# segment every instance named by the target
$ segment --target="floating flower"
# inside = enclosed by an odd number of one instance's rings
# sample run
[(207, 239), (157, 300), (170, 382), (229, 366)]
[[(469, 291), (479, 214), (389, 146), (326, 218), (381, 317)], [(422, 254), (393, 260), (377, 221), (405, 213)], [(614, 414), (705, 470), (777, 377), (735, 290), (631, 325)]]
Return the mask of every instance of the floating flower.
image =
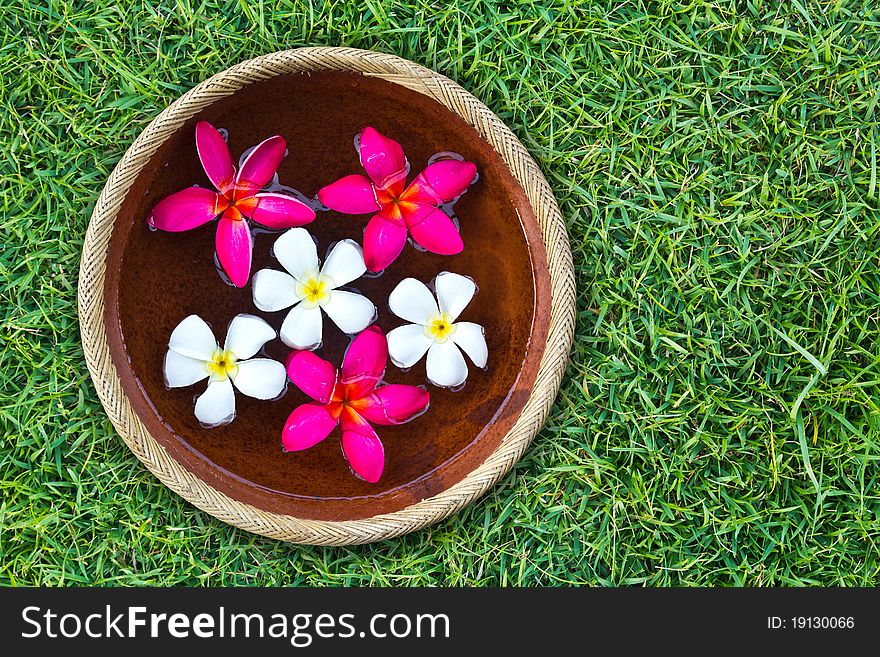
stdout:
[(283, 193), (258, 191), (271, 182), (286, 152), (286, 144), (283, 138), (277, 135), (264, 140), (249, 153), (237, 172), (227, 145), (221, 134), (208, 122), (202, 121), (196, 125), (196, 143), (198, 154), (205, 172), (217, 191), (199, 187), (190, 187), (165, 198), (154, 207), (148, 219), (149, 226), (165, 231), (178, 232), (193, 229), (221, 215), (215, 238), (216, 252), (221, 266), (235, 286), (242, 287), (247, 283), (251, 267), (253, 240), (246, 217), (269, 228), (280, 229), (303, 225), (313, 220), (316, 214), (308, 205), (293, 197)]
[(381, 134), (370, 126), (361, 132), (359, 148), (361, 162), (369, 178), (356, 174), (347, 176), (320, 190), (318, 196), (321, 203), (333, 210), (349, 214), (376, 213), (368, 223), (364, 236), (364, 249), (366, 265), (370, 271), (381, 271), (391, 264), (402, 251), (408, 233), (416, 243), (431, 252), (443, 255), (458, 254), (464, 246), (453, 220), (437, 206), (453, 201), (464, 192), (476, 177), (476, 164), (455, 159), (444, 159), (429, 165), (409, 185), (405, 186), (408, 164), (402, 148), (399, 143)]
[(427, 353), (426, 369), (428, 378), (435, 386), (454, 387), (466, 382), (468, 369), (461, 352), (465, 352), (477, 367), (484, 368), (487, 362), (488, 352), (483, 326), (469, 322), (455, 322), (458, 317), (474, 296), (477, 287), (471, 278), (449, 272), (442, 272), (435, 278), (436, 300), (427, 286), (413, 278), (406, 278), (399, 283), (389, 296), (389, 307), (396, 316), (414, 323), (393, 329), (388, 335), (389, 355), (397, 367), (410, 368)]
[(362, 249), (356, 242), (348, 239), (339, 242), (330, 250), (320, 270), (315, 242), (306, 229), (294, 228), (279, 236), (274, 245), (274, 254), (286, 272), (269, 269), (260, 270), (253, 277), (253, 301), (260, 310), (271, 312), (293, 307), (286, 317), (280, 329), (280, 337), (285, 344), (295, 349), (312, 349), (322, 342), (322, 309), (343, 332), (351, 334), (360, 332), (372, 322), (376, 312), (374, 304), (362, 295), (338, 288), (362, 276), (366, 270)]
[(341, 423), (343, 452), (355, 474), (370, 483), (378, 482), (384, 468), (384, 447), (370, 423), (381, 425), (396, 425), (410, 421), (427, 409), (430, 395), (424, 388), (407, 385), (377, 385), (384, 373), (388, 355), (386, 338), (378, 327), (372, 325), (354, 339), (346, 352), (340, 372), (329, 362), (308, 351), (295, 351), (288, 360), (287, 375), (293, 383), (315, 401), (297, 407), (288, 418), (282, 431), (282, 445), (287, 452), (307, 449), (324, 440), (337, 425)]
[(230, 423), (235, 417), (235, 401), (233, 385), (243, 394), (257, 399), (268, 400), (276, 398), (284, 391), (286, 383), (285, 368), (279, 361), (263, 358), (252, 358), (265, 343), (276, 337), (275, 331), (263, 320), (253, 315), (239, 314), (230, 322), (224, 347), (220, 348), (210, 327), (197, 315), (189, 315), (172, 331), (164, 364), (165, 383), (170, 388), (187, 387), (210, 377), (206, 391), (195, 402), (195, 416), (204, 425), (211, 427)]

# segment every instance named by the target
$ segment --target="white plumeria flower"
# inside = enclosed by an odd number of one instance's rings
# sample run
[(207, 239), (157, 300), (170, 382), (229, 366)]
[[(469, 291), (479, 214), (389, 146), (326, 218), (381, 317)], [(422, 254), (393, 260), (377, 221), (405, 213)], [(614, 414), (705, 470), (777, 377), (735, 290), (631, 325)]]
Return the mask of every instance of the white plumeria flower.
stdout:
[(317, 347), (322, 341), (322, 309), (344, 333), (353, 334), (364, 330), (374, 319), (377, 310), (370, 300), (360, 294), (338, 289), (363, 275), (366, 271), (362, 248), (350, 238), (338, 242), (327, 255), (323, 267), (319, 267), (316, 245), (308, 231), (302, 228), (292, 228), (280, 236), (274, 244), (274, 254), (286, 272), (269, 269), (260, 270), (253, 276), (253, 299), (256, 306), (263, 311), (272, 312), (292, 307), (280, 328), (280, 337), (287, 346), (297, 349), (309, 349)]
[(411, 367), (427, 353), (427, 377), (435, 385), (443, 387), (457, 387), (466, 381), (468, 369), (461, 352), (465, 352), (477, 367), (484, 368), (487, 362), (488, 352), (483, 327), (472, 322), (455, 322), (458, 317), (474, 296), (476, 287), (472, 279), (452, 272), (441, 272), (435, 279), (436, 300), (427, 286), (414, 278), (403, 279), (395, 288), (389, 298), (390, 310), (399, 317), (414, 323), (402, 326), (389, 332), (387, 336), (390, 357), (397, 366), (403, 368)]
[(222, 350), (211, 329), (203, 319), (196, 315), (189, 315), (172, 331), (164, 364), (165, 383), (169, 388), (186, 387), (210, 377), (207, 389), (195, 402), (195, 416), (204, 426), (213, 427), (231, 422), (235, 416), (235, 399), (233, 384), (243, 394), (261, 400), (275, 399), (284, 391), (286, 384), (286, 370), (281, 362), (264, 358), (252, 358), (265, 343), (276, 337), (275, 331), (263, 319), (247, 314), (238, 314), (230, 323)]

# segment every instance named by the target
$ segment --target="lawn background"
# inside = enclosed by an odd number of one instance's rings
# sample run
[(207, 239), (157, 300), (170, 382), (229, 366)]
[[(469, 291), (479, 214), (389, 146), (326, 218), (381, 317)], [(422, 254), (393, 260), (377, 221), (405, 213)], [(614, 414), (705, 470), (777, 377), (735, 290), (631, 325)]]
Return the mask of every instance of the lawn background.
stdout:
[[(20, 0), (0, 7), (0, 201), (2, 225), (0, 363), (0, 585), (568, 585), (874, 585), (878, 584), (880, 410), (878, 149), (880, 145), (880, 10), (875, 2), (495, 2), (272, 2), (215, 0), (167, 2)], [(577, 334), (572, 359), (553, 412), (524, 459), (479, 502), (433, 528), (381, 544), (348, 548), (297, 547), (246, 534), (199, 511), (162, 486), (127, 450), (104, 414), (85, 369), (76, 316), (77, 273), (82, 240), (92, 208), (110, 170), (143, 127), (182, 92), (234, 63), (276, 50), (307, 45), (344, 45), (396, 53), (447, 75), (487, 103), (523, 140), (553, 186), (568, 225), (578, 286)]]

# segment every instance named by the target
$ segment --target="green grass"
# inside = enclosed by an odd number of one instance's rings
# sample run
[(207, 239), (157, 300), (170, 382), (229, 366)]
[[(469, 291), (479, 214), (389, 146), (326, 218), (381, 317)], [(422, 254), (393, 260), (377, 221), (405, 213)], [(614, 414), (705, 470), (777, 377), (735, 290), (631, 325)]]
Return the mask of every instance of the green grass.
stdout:
[[(20, 585), (136, 584), (491, 585), (879, 585), (880, 522), (880, 221), (878, 175), (880, 140), (880, 11), (872, 0), (812, 2), (557, 2), (491, 3), (378, 2), (282, 3), (249, 1), (107, 2), (23, 0), (0, 8), (0, 182), (2, 337), (0, 344), (0, 583)], [(76, 316), (77, 263), (88, 218), (108, 173), (147, 122), (182, 92), (233, 63), (278, 49), (319, 44), (355, 46), (400, 54), (452, 77), (488, 104), (517, 133), (539, 162), (557, 195), (569, 228), (578, 285), (577, 338), (555, 409), (525, 459), (481, 501), (431, 529), (382, 544), (349, 548), (296, 547), (249, 535), (201, 513), (157, 482), (121, 443), (104, 414), (85, 369)]]

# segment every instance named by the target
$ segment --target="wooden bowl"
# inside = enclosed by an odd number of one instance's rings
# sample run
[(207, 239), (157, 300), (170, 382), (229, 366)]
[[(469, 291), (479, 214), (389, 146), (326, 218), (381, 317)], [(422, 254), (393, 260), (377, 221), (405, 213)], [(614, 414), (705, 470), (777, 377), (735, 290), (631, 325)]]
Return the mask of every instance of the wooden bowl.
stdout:
[[(275, 53), (233, 67), (190, 90), (147, 127), (114, 170), (91, 218), (81, 269), (80, 311), (87, 362), (104, 406), (125, 442), (160, 479), (193, 503), (225, 521), (254, 532), (296, 542), (328, 544), (360, 543), (399, 535), (445, 518), (487, 490), (521, 455), (542, 424), (557, 391), (570, 347), (574, 313), (572, 269), (563, 222), (546, 181), (521, 144), (486, 107), (446, 78), (394, 56), (348, 49), (316, 48)], [(368, 124), (403, 144), (414, 176), (436, 152), (455, 151), (478, 165), (479, 179), (455, 206), (465, 247), (460, 255), (444, 257), (407, 248), (382, 275), (353, 283), (379, 310), (377, 324), (386, 332), (404, 323), (388, 310), (387, 297), (398, 281), (411, 276), (427, 283), (444, 269), (473, 277), (480, 290), (460, 319), (484, 325), (490, 356), (485, 371), (472, 366), (464, 390), (455, 392), (430, 386), (431, 404), (428, 412), (406, 425), (379, 428), (387, 459), (382, 479), (373, 485), (354, 477), (341, 452), (338, 430), (309, 451), (282, 453), (281, 430), (290, 411), (309, 400), (292, 385), (279, 401), (259, 401), (238, 394), (236, 421), (220, 428), (203, 429), (193, 415), (193, 398), (202, 388), (166, 389), (161, 368), (171, 330), (188, 314), (199, 314), (221, 334), (236, 313), (257, 313), (278, 330), (285, 313), (262, 313), (253, 306), (251, 284), (239, 290), (223, 282), (214, 266), (213, 223), (185, 233), (151, 232), (146, 223), (150, 209), (165, 196), (193, 184), (210, 186), (195, 152), (194, 126), (201, 119), (227, 130), (233, 157), (274, 133), (287, 139), (289, 153), (278, 170), (281, 182), (311, 197), (322, 186), (361, 169), (353, 139)], [(306, 228), (317, 240), (321, 258), (335, 241), (348, 237), (360, 242), (368, 217), (321, 212)], [(324, 343), (317, 354), (338, 365), (351, 339), (325, 320)], [(263, 267), (279, 268), (270, 251), (278, 232), (256, 234), (252, 273)], [(384, 379), (392, 383), (425, 384), (424, 360), (405, 373), (390, 364)], [(282, 361), (289, 350), (278, 339), (266, 345), (268, 354)]]

